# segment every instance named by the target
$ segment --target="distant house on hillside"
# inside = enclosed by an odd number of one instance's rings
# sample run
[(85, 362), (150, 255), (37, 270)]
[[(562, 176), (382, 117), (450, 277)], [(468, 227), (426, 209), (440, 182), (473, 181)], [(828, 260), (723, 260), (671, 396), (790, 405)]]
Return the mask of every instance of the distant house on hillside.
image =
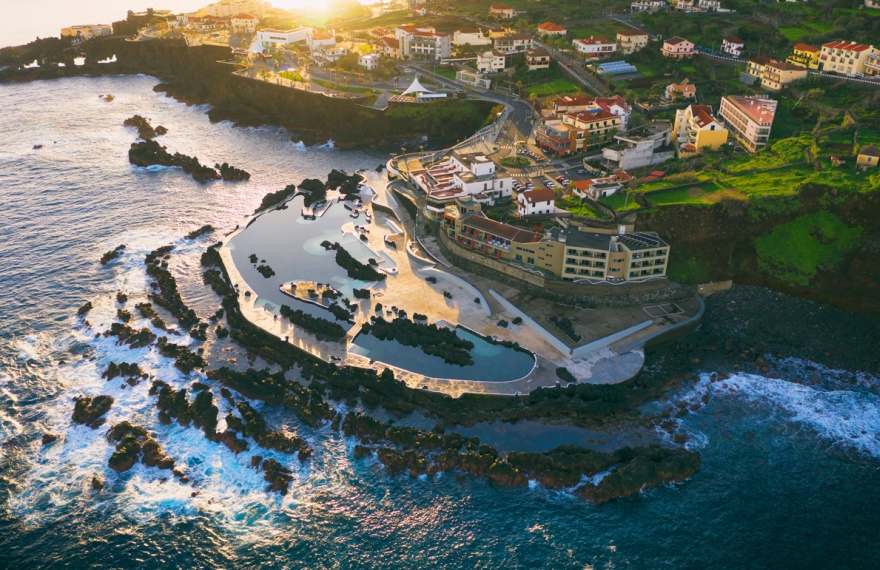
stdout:
[(743, 40), (736, 36), (729, 36), (723, 39), (721, 50), (735, 57), (740, 57), (743, 51), (745, 44)]
[(515, 9), (509, 6), (502, 4), (491, 4), (489, 11), (489, 15), (496, 18), (503, 19), (512, 19), (516, 17), (517, 13)]
[(880, 162), (880, 149), (879, 151), (875, 145), (869, 145), (861, 148), (859, 151), (857, 159), (857, 168), (864, 170), (868, 168), (876, 168)]
[(627, 55), (635, 52), (647, 46), (649, 36), (647, 32), (635, 29), (628, 29), (617, 32), (616, 37), (619, 52), (623, 55)]
[(567, 29), (554, 23), (548, 21), (538, 25), (537, 28), (537, 33), (543, 36), (563, 36), (567, 34)]
[(491, 39), (483, 35), (483, 31), (479, 28), (463, 28), (455, 31), (453, 35), (453, 43), (458, 46), (470, 45), (476, 47), (476, 46), (489, 45), (493, 42)]
[(693, 43), (683, 38), (677, 36), (664, 41), (661, 50), (662, 55), (666, 57), (677, 59), (693, 56), (695, 47)]
[(581, 53), (590, 58), (599, 58), (611, 56), (616, 52), (617, 43), (601, 36), (591, 36), (587, 38), (573, 40), (573, 44), (576, 50)]

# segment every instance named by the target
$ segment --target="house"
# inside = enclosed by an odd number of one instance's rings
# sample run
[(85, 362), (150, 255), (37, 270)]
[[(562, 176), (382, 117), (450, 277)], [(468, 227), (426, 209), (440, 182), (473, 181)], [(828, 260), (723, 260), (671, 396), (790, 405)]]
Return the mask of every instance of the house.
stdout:
[(667, 5), (665, 1), (661, 0), (638, 0), (631, 3), (631, 7), (630, 9), (631, 13), (644, 12), (653, 13), (661, 9), (666, 9)]
[(491, 80), (479, 73), (463, 70), (456, 71), (456, 81), (460, 82), (464, 84), (483, 89), (491, 89)]
[(722, 42), (721, 51), (735, 57), (740, 57), (744, 49), (745, 45), (743, 40), (736, 36), (729, 36), (724, 38)]
[(425, 16), (427, 13), (427, 11), (425, 7), (420, 7), (422, 8), (418, 8), (413, 11), (413, 15), (421, 16)]
[(551, 59), (549, 53), (540, 48), (534, 48), (526, 51), (526, 61), (529, 71), (532, 71), (542, 69), (549, 69)]
[(392, 37), (383, 37), (373, 43), (373, 49), (375, 53), (378, 53), (390, 59), (401, 59), (400, 50), (400, 45), (398, 40)]
[(328, 64), (336, 62), (348, 53), (347, 49), (343, 47), (334, 45), (320, 45), (311, 51), (311, 55), (316, 64), (320, 67), (323, 67)]
[(447, 205), (441, 219), (441, 230), (445, 237), (474, 254), (484, 256), (499, 262), (541, 271), (546, 276), (563, 280), (599, 283), (605, 281), (643, 281), (651, 279), (664, 279), (670, 250), (669, 245), (652, 232), (636, 232), (630, 224), (609, 229), (586, 227), (553, 228), (544, 234), (529, 231), (489, 219), (481, 211), (480, 204), (473, 200), (462, 199)]
[(814, 70), (818, 70), (820, 65), (820, 48), (801, 43), (796, 43), (793, 49), (793, 53), (786, 60), (787, 62)]
[(674, 37), (664, 41), (661, 50), (662, 55), (666, 57), (678, 59), (692, 56), (694, 53), (694, 44), (683, 38), (678, 37)]
[(873, 46), (840, 41), (823, 44), (820, 54), (820, 69), (847, 75), (852, 75), (856, 73), (865, 73), (865, 67), (870, 55), (877, 52)]
[(453, 43), (457, 46), (461, 46), (468, 45), (476, 47), (476, 46), (489, 45), (493, 42), (491, 39), (483, 35), (483, 31), (479, 28), (467, 28), (465, 29), (456, 30), (453, 35)]
[(601, 36), (591, 36), (588, 38), (573, 40), (573, 45), (578, 52), (590, 58), (598, 58), (611, 56), (616, 52), (617, 44)]
[(187, 28), (193, 31), (204, 32), (209, 32), (215, 30), (217, 26), (217, 20), (214, 18), (203, 17), (187, 16)]
[(269, 48), (273, 46), (292, 44), (301, 41), (306, 41), (311, 33), (311, 28), (304, 28), (285, 30), (268, 29), (257, 31), (257, 41), (261, 44), (263, 48)]
[(676, 116), (673, 129), (673, 136), (676, 143), (679, 158), (693, 156), (701, 153), (704, 149), (719, 150), (727, 141), (729, 133), (723, 124), (713, 116), (711, 106), (693, 104), (684, 109), (676, 111)]
[(542, 189), (529, 190), (524, 192), (520, 192), (517, 197), (517, 210), (519, 217), (523, 218), (531, 215), (552, 214), (556, 211), (555, 204), (556, 195), (552, 188), (540, 188)]
[(112, 25), (106, 25), (96, 24), (94, 25), (80, 25), (63, 28), (61, 30), (61, 37), (72, 37), (74, 42), (78, 42), (87, 41), (95, 37), (112, 36)]
[(377, 69), (379, 65), (380, 59), (380, 55), (376, 53), (371, 53), (369, 54), (363, 54), (359, 55), (358, 61), (358, 65), (362, 67), (367, 71), (371, 71)]
[(671, 143), (672, 125), (667, 121), (655, 121), (622, 134), (614, 135), (615, 143), (611, 146), (603, 148), (601, 164), (614, 171), (635, 169), (658, 164), (674, 158), (675, 150)]
[(764, 74), (766, 65), (774, 60), (765, 56), (757, 56), (749, 59), (747, 63), (747, 68), (746, 73), (759, 79), (760, 80)]
[(502, 4), (492, 4), (489, 9), (489, 16), (500, 19), (512, 19), (516, 17), (517, 13), (515, 9), (509, 6)]
[(517, 53), (526, 51), (534, 47), (534, 40), (529, 34), (513, 33), (499, 37), (494, 40), (494, 46), (497, 50), (509, 53)]
[(868, 168), (876, 168), (880, 162), (880, 149), (879, 151), (875, 145), (868, 145), (867, 146), (861, 147), (857, 156), (857, 168), (864, 170)]
[(748, 152), (756, 152), (766, 146), (770, 135), (777, 105), (775, 100), (761, 98), (729, 95), (722, 97), (719, 112), (720, 117), (725, 121), (728, 130), (732, 132)]
[(613, 114), (620, 119), (620, 131), (625, 131), (633, 109), (622, 96), (602, 97), (596, 98), (586, 95), (573, 97), (567, 96), (554, 101), (551, 108), (547, 114), (547, 118), (562, 120), (565, 115), (587, 112), (597, 112), (602, 111)]
[(623, 188), (626, 183), (634, 179), (632, 176), (623, 171), (619, 171), (607, 176), (590, 179), (573, 181), (573, 194), (583, 199), (588, 198), (595, 200), (599, 200), (614, 194)]
[(865, 0), (865, 4), (866, 8), (880, 9), (880, 0)]
[(535, 141), (538, 146), (546, 152), (562, 156), (580, 153), (607, 143), (615, 134), (621, 130), (621, 121), (619, 117), (611, 112), (599, 109), (564, 114), (561, 119), (552, 119), (544, 121), (544, 125), (536, 131)]
[(782, 89), (793, 81), (806, 78), (808, 74), (807, 68), (802, 66), (786, 62), (771, 61), (764, 66), (764, 73), (761, 79), (761, 86), (769, 90), (778, 91)]
[(707, 12), (716, 11), (721, 8), (721, 4), (720, 0), (672, 0), (672, 5), (676, 10), (686, 12)]
[(431, 26), (398, 26), (395, 30), (395, 39), (398, 39), (401, 60), (413, 58), (418, 59), (437, 60), (450, 57), (451, 51), (451, 44), (449, 34), (439, 33)]
[(515, 31), (511, 28), (506, 27), (502, 26), (497, 28), (489, 28), (487, 31), (488, 37), (493, 41), (498, 38), (515, 33)]
[(677, 84), (671, 84), (666, 87), (664, 97), (667, 101), (672, 101), (688, 99), (692, 100), (696, 98), (696, 89), (695, 85), (688, 83), (686, 79), (683, 83)]
[(647, 46), (649, 37), (648, 33), (640, 30), (632, 29), (628, 29), (617, 32), (616, 36), (617, 46), (617, 50), (623, 55), (627, 55), (635, 52)]
[(259, 18), (250, 14), (241, 13), (231, 17), (231, 26), (233, 31), (238, 32), (253, 33), (256, 31), (256, 27), (259, 23)]
[(493, 49), (480, 54), (477, 59), (477, 68), (482, 73), (495, 73), (503, 71), (506, 67), (506, 54), (496, 49)]
[(554, 23), (548, 21), (538, 25), (537, 28), (537, 34), (548, 37), (559, 36), (565, 36), (567, 32), (566, 28), (565, 28)]
[(487, 203), (494, 203), (503, 198), (511, 196), (513, 188), (513, 179), (506, 170), (497, 167), (496, 163), (479, 152), (454, 151), (446, 161), (418, 173), (413, 173), (413, 181), (427, 194), (425, 211), (428, 216), (437, 219), (442, 215), (446, 205), (461, 197), (470, 196), (477, 200)]
[(875, 49), (874, 53), (869, 54), (865, 62), (865, 75), (875, 77), (880, 75), (880, 50)]
[(333, 48), (336, 44), (336, 39), (334, 35), (322, 32), (312, 31), (306, 39), (306, 41), (310, 51), (314, 52), (322, 48)]

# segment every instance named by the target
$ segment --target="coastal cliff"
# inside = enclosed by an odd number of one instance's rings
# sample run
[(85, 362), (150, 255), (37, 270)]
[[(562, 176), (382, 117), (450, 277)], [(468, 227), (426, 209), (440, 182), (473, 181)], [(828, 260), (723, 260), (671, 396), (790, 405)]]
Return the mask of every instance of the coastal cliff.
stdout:
[(797, 196), (766, 197), (750, 201), (732, 199), (708, 206), (665, 206), (638, 212), (637, 223), (640, 229), (659, 232), (671, 247), (669, 274), (671, 279), (685, 283), (697, 283), (731, 279), (738, 283), (767, 286), (792, 295), (834, 305), (852, 311), (880, 313), (880, 196), (876, 192), (842, 193), (831, 187), (813, 185), (802, 189)]
[[(319, 143), (332, 139), (338, 147), (385, 145), (426, 135), (431, 146), (446, 146), (471, 135), (489, 120), (494, 104), (485, 101), (453, 100), (423, 105), (392, 104), (385, 112), (358, 105), (359, 100), (338, 99), (233, 75), (240, 67), (230, 61), (231, 49), (212, 45), (189, 47), (181, 40), (164, 40), (133, 42), (114, 38), (84, 43), (79, 54), (85, 57), (84, 65), (75, 66), (68, 50), (49, 56), (44, 49), (27, 49), (31, 44), (17, 48), (18, 52), (0, 54), (0, 65), (9, 65), (0, 74), (0, 83), (88, 75), (144, 74), (156, 76), (164, 82), (155, 89), (188, 103), (212, 105), (209, 115), (212, 121), (230, 120), (241, 126), (278, 125), (286, 128), (308, 143)], [(24, 69), (22, 65), (36, 60), (43, 66)], [(115, 57), (116, 61), (109, 63), (97, 63)], [(56, 60), (66, 67), (57, 67)]]

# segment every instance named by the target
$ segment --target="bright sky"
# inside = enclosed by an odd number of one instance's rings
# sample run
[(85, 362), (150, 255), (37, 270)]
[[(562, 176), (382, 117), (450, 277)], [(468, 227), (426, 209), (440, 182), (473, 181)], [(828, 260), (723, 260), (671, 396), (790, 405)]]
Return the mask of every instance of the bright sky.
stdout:
[[(149, 7), (156, 9), (168, 9), (178, 12), (189, 12), (210, 4), (213, 0), (0, 0), (0, 47), (25, 44), (38, 37), (59, 36), (61, 28), (73, 25), (92, 24), (108, 24), (125, 18), (128, 10), (142, 11)], [(269, 0), (273, 6), (281, 8), (322, 8), (328, 0)], [(378, 3), (378, 0), (358, 0), (365, 4)]]

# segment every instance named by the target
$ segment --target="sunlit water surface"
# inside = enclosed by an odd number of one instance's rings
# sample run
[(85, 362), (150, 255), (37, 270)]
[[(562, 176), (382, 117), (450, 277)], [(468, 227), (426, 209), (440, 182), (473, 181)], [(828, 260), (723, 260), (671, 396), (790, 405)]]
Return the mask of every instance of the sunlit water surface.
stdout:
[[(430, 568), (871, 568), (878, 558), (880, 397), (855, 380), (851, 390), (833, 391), (750, 375), (733, 376), (721, 386), (704, 378), (670, 399), (699, 399), (705, 389), (713, 392), (709, 404), (679, 420), (704, 458), (700, 472), (686, 484), (649, 491), (636, 498), (593, 507), (563, 492), (532, 487), (513, 490), (450, 474), (430, 479), (391, 478), (374, 461), (353, 459), (351, 442), (332, 430), (303, 427), (292, 414), (254, 402), (274, 425), (305, 436), (317, 453), (307, 464), (254, 447), (236, 456), (195, 429), (160, 425), (146, 381), (132, 388), (99, 378), (109, 360), (138, 362), (144, 369), (176, 387), (189, 386), (199, 375), (185, 378), (153, 350), (117, 347), (112, 338), (94, 338), (73, 315), (86, 299), (96, 305), (88, 318), (97, 331), (108, 327), (115, 317), (114, 292), (127, 290), (132, 305), (145, 297), (144, 254), (163, 244), (178, 246), (171, 263), (187, 301), (204, 317), (216, 310), (220, 301), (200, 283), (198, 256), (214, 237), (192, 242), (181, 236), (207, 222), (226, 233), (252, 212), (264, 194), (308, 177), (323, 178), (331, 168), (374, 168), (385, 156), (382, 152), (303, 148), (275, 128), (245, 129), (209, 123), (202, 108), (188, 107), (151, 92), (152, 77), (66, 79), (0, 87), (0, 390), (0, 567)], [(116, 398), (107, 422), (128, 420), (145, 426), (193, 480), (186, 486), (140, 464), (120, 477), (105, 466), (112, 449), (101, 430), (71, 424), (74, 396), (103, 394)], [(177, 170), (132, 169), (125, 155), (136, 134), (120, 124), (135, 112), (169, 128), (161, 143), (209, 164), (226, 161), (253, 173), (250, 182), (197, 184)], [(542, 449), (581, 437), (574, 428), (526, 425), (471, 428), (507, 449)], [(256, 453), (277, 458), (296, 472), (288, 497), (266, 494), (261, 476), (248, 465)], [(213, 365), (247, 366), (246, 355), (220, 343), (207, 348)], [(96, 260), (119, 243), (129, 246), (120, 260), (105, 268)], [(88, 488), (93, 474), (105, 479), (106, 488), (98, 495)], [(44, 448), (39, 439), (45, 431), (61, 435), (61, 440)], [(109, 105), (97, 97), (108, 92), (117, 98)], [(216, 397), (223, 418), (229, 409)]]

